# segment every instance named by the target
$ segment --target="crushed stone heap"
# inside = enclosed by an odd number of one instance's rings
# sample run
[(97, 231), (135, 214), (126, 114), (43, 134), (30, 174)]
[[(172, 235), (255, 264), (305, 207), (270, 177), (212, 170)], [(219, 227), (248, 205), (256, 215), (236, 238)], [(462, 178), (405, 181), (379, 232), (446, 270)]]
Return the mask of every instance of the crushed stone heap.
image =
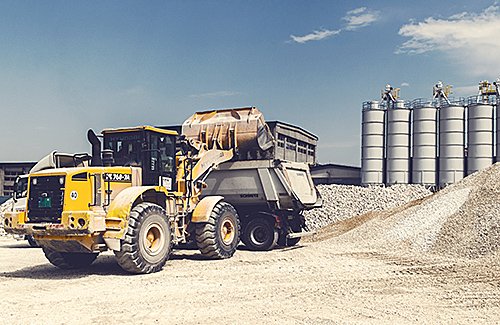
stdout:
[[(471, 258), (484, 257), (496, 252), (500, 246), (500, 163), (496, 163), (461, 180), (422, 200), (419, 204), (403, 209), (397, 209), (374, 214), (364, 223), (352, 230), (338, 237), (342, 241), (367, 247), (382, 246), (388, 248), (408, 248), (414, 251), (427, 252), (462, 258)], [(345, 222), (356, 223), (355, 217)], [(358, 220), (362, 219), (361, 215)]]
[(411, 201), (425, 197), (433, 193), (421, 185), (409, 184), (411, 185), (394, 185), (390, 187), (381, 187), (375, 186), (365, 187), (333, 184), (331, 185), (318, 185), (317, 187), (323, 199), (323, 207), (318, 209), (309, 210), (304, 213), (307, 225), (310, 230), (314, 230), (339, 221), (369, 212), (384, 210), (399, 206)]

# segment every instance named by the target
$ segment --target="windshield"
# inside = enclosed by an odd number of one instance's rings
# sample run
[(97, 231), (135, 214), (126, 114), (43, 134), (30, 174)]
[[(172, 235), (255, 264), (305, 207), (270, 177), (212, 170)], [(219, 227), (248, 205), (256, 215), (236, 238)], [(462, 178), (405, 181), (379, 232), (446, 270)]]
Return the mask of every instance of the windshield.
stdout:
[(142, 132), (127, 132), (123, 133), (107, 134), (105, 141), (105, 147), (112, 150), (114, 154), (115, 165), (124, 166), (140, 166), (141, 162), (140, 154), (142, 148), (141, 144)]
[(15, 182), (14, 187), (14, 198), (18, 199), (27, 197), (28, 177), (24, 176), (25, 177), (18, 177)]

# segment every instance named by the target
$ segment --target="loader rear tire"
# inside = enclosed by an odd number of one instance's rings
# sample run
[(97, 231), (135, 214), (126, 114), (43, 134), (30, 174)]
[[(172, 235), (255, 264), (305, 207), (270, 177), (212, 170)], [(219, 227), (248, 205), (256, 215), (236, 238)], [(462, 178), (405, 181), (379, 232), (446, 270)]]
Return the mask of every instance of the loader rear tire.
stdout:
[(229, 258), (233, 256), (235, 252), (240, 239), (240, 222), (236, 211), (234, 207), (228, 203), (221, 201), (216, 204), (211, 213), (208, 222), (196, 224), (196, 242), (199, 249), (203, 255), (210, 258), (219, 259)]
[(134, 207), (130, 213), (128, 224), (124, 239), (121, 240), (121, 251), (115, 251), (116, 258), (119, 265), (126, 271), (132, 273), (153, 273), (161, 270), (170, 256), (173, 244), (173, 235), (171, 223), (163, 208), (153, 203), (143, 202)]
[(251, 250), (261, 250), (259, 251), (269, 250), (275, 246), (278, 240), (278, 232), (276, 228), (271, 225), (268, 221), (263, 218), (256, 218), (251, 220), (245, 228), (242, 236), (242, 240), (245, 245)]
[(47, 247), (42, 247), (43, 251), (46, 257), (50, 263), (62, 269), (74, 269), (83, 268), (91, 265), (98, 255), (98, 253), (79, 253), (59, 252)]

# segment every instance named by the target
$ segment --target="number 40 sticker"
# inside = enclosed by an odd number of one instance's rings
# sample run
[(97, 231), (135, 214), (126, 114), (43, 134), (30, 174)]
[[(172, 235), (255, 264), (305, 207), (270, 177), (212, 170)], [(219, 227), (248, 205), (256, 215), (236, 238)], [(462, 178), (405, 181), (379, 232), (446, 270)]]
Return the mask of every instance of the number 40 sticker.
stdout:
[(77, 191), (73, 190), (70, 194), (70, 198), (73, 200), (76, 200), (78, 197), (78, 195)]

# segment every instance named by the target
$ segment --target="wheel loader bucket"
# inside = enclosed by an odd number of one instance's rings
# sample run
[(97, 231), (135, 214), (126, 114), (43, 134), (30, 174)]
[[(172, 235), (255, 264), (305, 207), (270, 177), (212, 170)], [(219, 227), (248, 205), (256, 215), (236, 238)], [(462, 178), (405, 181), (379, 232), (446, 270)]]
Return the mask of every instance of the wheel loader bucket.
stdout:
[(235, 149), (237, 154), (248, 153), (252, 156), (258, 155), (257, 152), (264, 152), (274, 146), (274, 138), (260, 111), (254, 107), (248, 107), (246, 108), (238, 108), (218, 110), (202, 112), (197, 112), (185, 121), (182, 126), (182, 134), (189, 138), (194, 139), (207, 144), (209, 148), (217, 148), (226, 150)]

